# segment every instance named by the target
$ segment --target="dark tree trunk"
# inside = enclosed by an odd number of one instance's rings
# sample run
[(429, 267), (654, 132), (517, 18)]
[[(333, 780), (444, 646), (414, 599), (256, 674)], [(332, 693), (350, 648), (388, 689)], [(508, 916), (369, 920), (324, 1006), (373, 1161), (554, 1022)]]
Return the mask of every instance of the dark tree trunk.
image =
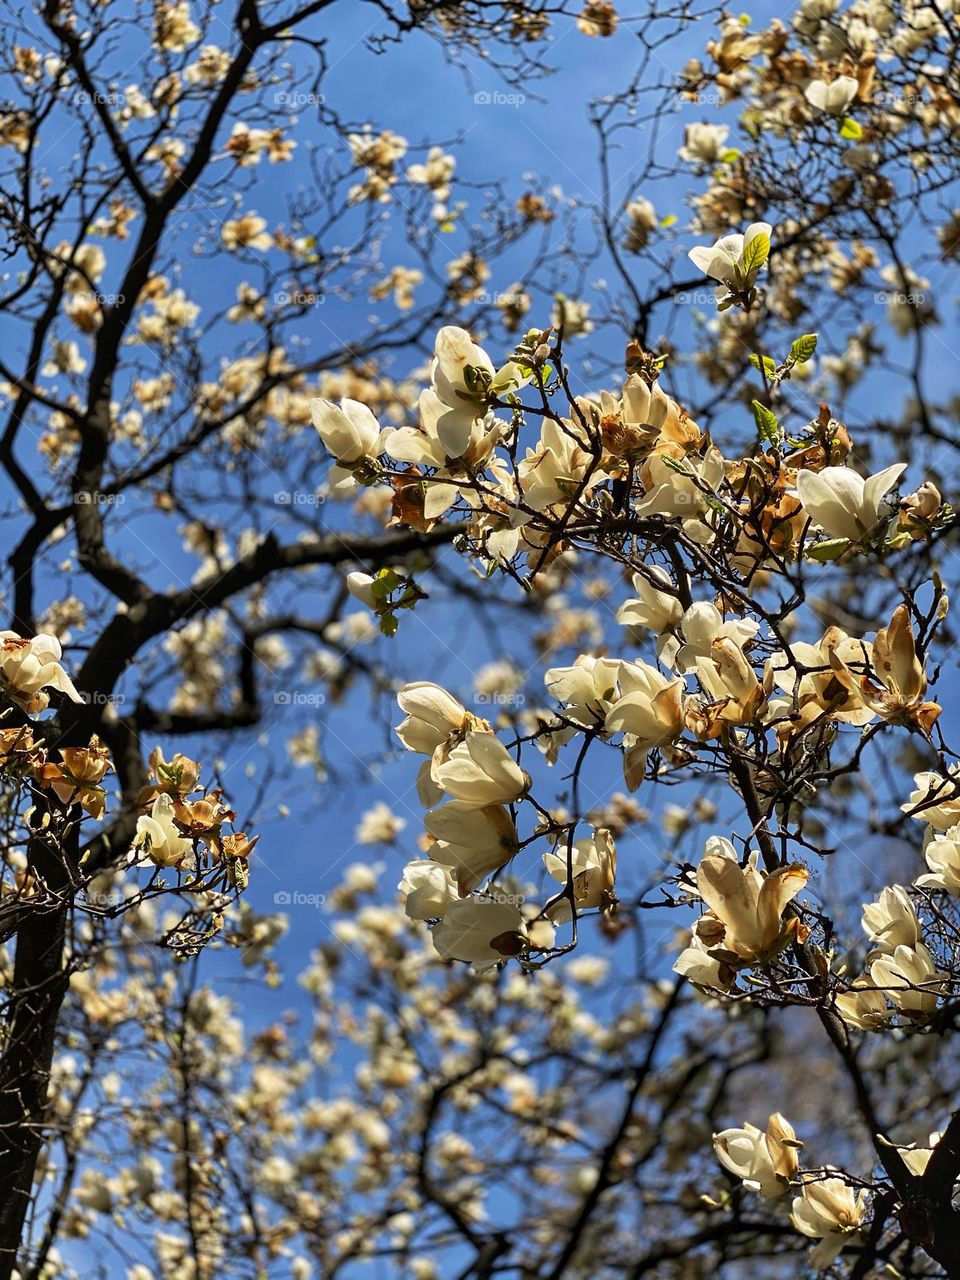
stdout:
[[(71, 815), (63, 849), (57, 837), (57, 827), (32, 837), (28, 852), (30, 869), (43, 887), (37, 912), (26, 915), (17, 932), (14, 978), (7, 1005), (0, 1070), (0, 1280), (8, 1280), (16, 1264), (24, 1223), (32, 1199), (35, 1168), (43, 1144), (49, 1080), (59, 1016), (69, 980), (64, 964), (66, 930), (79, 845), (79, 819), (75, 810)], [(57, 822), (43, 793), (34, 793), (36, 826), (46, 813)]]

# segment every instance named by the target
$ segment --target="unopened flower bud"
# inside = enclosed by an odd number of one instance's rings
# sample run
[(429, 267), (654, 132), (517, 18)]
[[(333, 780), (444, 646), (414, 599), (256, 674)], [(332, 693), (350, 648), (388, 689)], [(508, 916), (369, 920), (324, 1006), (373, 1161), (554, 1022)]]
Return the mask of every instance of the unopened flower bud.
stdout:
[(932, 482), (926, 480), (915, 492), (902, 499), (899, 505), (899, 519), (901, 526), (908, 527), (913, 520), (931, 521), (939, 510), (942, 501), (940, 492)]

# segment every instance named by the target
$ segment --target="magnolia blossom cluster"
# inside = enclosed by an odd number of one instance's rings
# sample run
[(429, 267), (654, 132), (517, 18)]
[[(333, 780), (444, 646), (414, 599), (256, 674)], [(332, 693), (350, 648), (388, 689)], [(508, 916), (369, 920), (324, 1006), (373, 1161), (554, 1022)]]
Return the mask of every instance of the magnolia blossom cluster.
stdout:
[[(856, 1189), (838, 1170), (828, 1168), (800, 1173), (799, 1152), (803, 1147), (790, 1123), (778, 1112), (769, 1118), (766, 1130), (762, 1131), (750, 1123), (716, 1133), (713, 1138), (714, 1150), (721, 1164), (749, 1190), (767, 1198), (781, 1198), (792, 1189), (797, 1192), (792, 1201), (791, 1221), (796, 1230), (819, 1242), (811, 1252), (810, 1263), (819, 1270), (828, 1267), (847, 1244), (857, 1244), (869, 1207), (869, 1191)], [(930, 1152), (912, 1148), (908, 1154), (918, 1172), (922, 1154), (929, 1158)]]
[[(929, 481), (898, 504), (889, 497), (907, 467), (897, 462), (866, 478), (851, 466), (853, 444), (845, 428), (824, 411), (807, 429), (808, 441), (788, 440), (770, 411), (760, 406), (761, 449), (746, 459), (728, 460), (659, 384), (660, 363), (638, 349), (628, 352), (628, 373), (620, 392), (571, 399), (567, 417), (537, 407), (537, 389), (558, 389), (549, 330), (529, 332), (501, 368), (463, 329), (446, 327), (437, 334), (429, 384), (419, 395), (419, 424), (383, 428), (369, 407), (353, 399), (312, 401), (313, 422), (336, 463), (329, 484), (344, 493), (380, 487), (390, 490), (390, 523), (426, 530), (456, 514), (460, 548), (495, 570), (532, 582), (564, 551), (566, 530), (588, 521), (616, 535), (622, 517), (693, 552), (727, 556), (732, 572), (785, 574), (792, 563), (890, 552), (930, 534), (950, 513)], [(550, 765), (569, 743), (603, 742), (619, 748), (625, 782), (631, 792), (672, 758), (693, 759), (703, 743), (727, 750), (744, 733), (768, 735), (779, 752), (792, 752), (842, 726), (902, 725), (929, 737), (941, 708), (927, 696), (927, 676), (911, 613), (905, 604), (870, 638), (830, 626), (817, 643), (786, 639), (747, 598), (716, 591), (699, 599), (697, 581), (680, 563), (650, 554), (631, 560), (633, 591), (615, 613), (631, 643), (652, 642), (657, 662), (587, 653), (544, 674), (556, 716), (531, 735)], [(603, 912), (615, 901), (613, 841), (596, 828), (587, 838), (530, 797), (531, 778), (487, 723), (435, 684), (407, 684), (398, 698), (406, 717), (398, 732), (405, 747), (427, 757), (418, 777), (429, 856), (409, 866), (402, 886), (409, 915), (434, 922), (434, 940), (443, 954), (481, 964), (553, 949), (555, 928), (585, 906)], [(697, 871), (695, 891), (707, 908), (677, 966), (699, 986), (729, 990), (742, 969), (767, 966), (810, 932), (793, 902), (809, 875), (801, 864), (760, 865), (755, 853), (743, 868), (729, 840), (712, 840)], [(771, 226), (756, 223), (746, 234), (690, 256), (721, 283), (729, 300), (749, 306), (769, 250)], [(555, 902), (522, 905), (496, 878), (530, 840), (554, 838), (545, 866), (562, 886)], [(395, 570), (376, 575), (350, 574), (348, 588), (383, 618), (395, 588), (408, 608), (417, 594)], [(780, 368), (787, 372), (808, 358), (817, 338), (799, 338)], [(516, 831), (517, 805), (522, 802), (537, 814), (528, 839)], [(539, 439), (525, 444), (531, 420), (539, 423)]]
[(70, 700), (78, 703), (84, 701), (61, 664), (62, 652), (60, 642), (52, 635), (40, 634), (30, 639), (23, 638), (12, 631), (0, 631), (0, 687), (25, 713), (32, 714), (45, 710), (49, 704), (49, 689), (66, 695)]
[(787, 907), (806, 885), (809, 875), (804, 867), (793, 863), (764, 874), (757, 868), (757, 854), (752, 855), (746, 867), (741, 869), (732, 843), (721, 836), (707, 841), (705, 853), (696, 870), (696, 892), (707, 908), (694, 929), (690, 942), (673, 967), (697, 985), (721, 988), (729, 987), (739, 969), (768, 963), (797, 938), (806, 938), (808, 931), (796, 915), (783, 919)]
[[(134, 860), (147, 859), (158, 867), (196, 873), (213, 867), (223, 871), (229, 885), (243, 888), (247, 884), (247, 860), (259, 837), (248, 838), (245, 833), (228, 831), (234, 816), (217, 789), (198, 796), (200, 765), (179, 753), (168, 763), (158, 747), (150, 757), (152, 782), (138, 799), (142, 809), (130, 849)], [(27, 782), (50, 795), (52, 804), (66, 815), (74, 805), (96, 821), (104, 817), (107, 807), (106, 778), (114, 769), (108, 750), (95, 734), (85, 747), (49, 747), (44, 740), (43, 722), (27, 722), (21, 726), (0, 728), (0, 768), (13, 783)], [(29, 640), (7, 631), (0, 633), (0, 686), (7, 699), (23, 713), (34, 714), (48, 708), (51, 689), (79, 704), (84, 702), (61, 663), (62, 651), (58, 639), (42, 633)]]
[(260, 836), (248, 837), (243, 831), (227, 831), (235, 816), (225, 803), (218, 788), (204, 794), (200, 782), (200, 764), (178, 752), (167, 762), (159, 747), (150, 756), (150, 782), (138, 798), (142, 812), (138, 819), (132, 849), (135, 856), (148, 860), (161, 869), (171, 868), (192, 876), (212, 865), (223, 869), (229, 884), (244, 888), (247, 882), (249, 857)]
[[(576, 947), (583, 915), (614, 937), (633, 907), (618, 880), (613, 834), (581, 808), (581, 771), (588, 752), (614, 751), (630, 793), (664, 776), (688, 779), (711, 772), (729, 777), (750, 821), (746, 838), (712, 835), (697, 863), (655, 876), (664, 898), (642, 906), (700, 905), (673, 968), (711, 1006), (815, 1004), (842, 1034), (935, 1030), (944, 1001), (957, 992), (940, 902), (960, 895), (960, 773), (951, 773), (927, 670), (931, 641), (948, 613), (947, 595), (936, 579), (929, 603), (904, 589), (876, 630), (864, 635), (853, 621), (800, 630), (809, 579), (831, 564), (875, 563), (933, 538), (953, 517), (931, 480), (899, 494), (907, 466), (897, 460), (866, 474), (849, 433), (824, 404), (815, 420), (796, 430), (781, 423), (779, 387), (812, 359), (818, 336), (801, 333), (781, 359), (755, 354), (766, 397), (751, 403), (756, 442), (740, 457), (727, 457), (660, 384), (664, 360), (631, 343), (621, 387), (573, 397), (562, 367), (563, 331), (530, 330), (500, 367), (467, 331), (441, 329), (415, 424), (386, 428), (359, 402), (314, 401), (313, 420), (336, 464), (329, 481), (337, 491), (390, 490), (389, 523), (426, 531), (449, 521), (457, 548), (490, 575), (501, 572), (532, 592), (590, 556), (613, 562), (632, 590), (603, 582), (603, 596), (623, 631), (612, 645), (598, 628), (587, 651), (544, 672), (548, 709), (483, 721), (435, 683), (408, 683), (399, 692), (402, 745), (424, 757), (416, 785), (426, 811), (420, 857), (408, 864), (399, 887), (408, 917), (428, 923), (439, 955), (486, 969), (514, 960), (530, 971)], [(919, 775), (905, 812), (926, 824), (925, 873), (910, 887), (890, 885), (862, 909), (867, 952), (845, 951), (809, 886), (813, 849), (802, 824), (804, 805), (832, 775), (852, 770), (874, 736), (896, 730), (910, 732), (942, 768)], [(795, 1131), (776, 1115), (764, 1134), (750, 1126), (716, 1135), (717, 1156), (749, 1188), (771, 1197), (793, 1192), (793, 1227), (816, 1242), (811, 1263), (821, 1269), (861, 1236), (871, 1200), (866, 1184), (829, 1167), (800, 1172)], [(718, 285), (718, 306), (748, 313), (758, 306), (774, 228), (760, 223), (689, 255)], [(385, 570), (347, 585), (381, 617), (387, 604)], [(534, 902), (517, 881), (540, 865), (557, 889)], [(564, 761), (560, 806), (541, 796), (540, 774)], [(844, 86), (812, 97), (830, 115), (843, 110)], [(923, 1153), (910, 1149), (903, 1159), (919, 1168)]]
[[(927, 482), (897, 506), (889, 497), (907, 467), (898, 462), (866, 478), (849, 464), (852, 445), (844, 427), (829, 419), (808, 424), (809, 442), (796, 449), (779, 448), (776, 415), (760, 406), (758, 423), (776, 448), (746, 472), (743, 461), (727, 459), (660, 385), (658, 364), (647, 362), (629, 372), (620, 392), (572, 399), (565, 415), (539, 405), (538, 387), (560, 390), (550, 361), (550, 331), (531, 330), (499, 369), (465, 330), (447, 326), (437, 333), (430, 385), (420, 393), (416, 425), (382, 428), (370, 408), (356, 400), (313, 399), (311, 413), (319, 435), (336, 462), (328, 483), (342, 497), (361, 485), (385, 490), (390, 523), (427, 530), (456, 510), (473, 553), (493, 567), (512, 572), (519, 556), (533, 575), (542, 571), (564, 548), (553, 532), (558, 523), (613, 511), (616, 487), (630, 486), (632, 515), (678, 522), (683, 537), (703, 545), (719, 541), (743, 568), (806, 556), (823, 561), (926, 537), (948, 514), (935, 487)], [(768, 228), (758, 224), (745, 235), (693, 254), (732, 297), (752, 293)], [(809, 334), (798, 341), (781, 368), (788, 371), (807, 359), (817, 339)], [(530, 443), (531, 420), (539, 434)]]
[(559, 890), (540, 908), (495, 878), (521, 850), (515, 815), (532, 782), (483, 718), (476, 717), (443, 688), (426, 681), (405, 685), (397, 697), (405, 717), (396, 730), (405, 748), (425, 756), (417, 781), (418, 795), (428, 811), (424, 816), (426, 857), (407, 863), (400, 889), (409, 918), (432, 921), (435, 949), (448, 958), (469, 961), (480, 970), (515, 956), (524, 959), (553, 948), (555, 925), (570, 920), (576, 911), (612, 909), (617, 854), (612, 836), (605, 828), (596, 828), (590, 837), (564, 842), (542, 856), (544, 869), (562, 885), (572, 884), (572, 891)]

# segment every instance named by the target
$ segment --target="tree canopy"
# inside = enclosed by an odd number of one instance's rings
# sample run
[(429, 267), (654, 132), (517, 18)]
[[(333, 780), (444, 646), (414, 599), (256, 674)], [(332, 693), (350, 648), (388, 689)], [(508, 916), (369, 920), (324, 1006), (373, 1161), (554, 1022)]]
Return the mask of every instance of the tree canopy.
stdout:
[(946, 0), (807, 0), (775, 17), (691, 0), (474, 2), (457, 0), (36, 0), (0, 15), (0, 312), (0, 511), (7, 530), (0, 660), (0, 1280), (447, 1278), (957, 1277), (960, 1269), (960, 769), (951, 588), (956, 565), (955, 462), (960, 441), (955, 302), (960, 240), (960, 5)]

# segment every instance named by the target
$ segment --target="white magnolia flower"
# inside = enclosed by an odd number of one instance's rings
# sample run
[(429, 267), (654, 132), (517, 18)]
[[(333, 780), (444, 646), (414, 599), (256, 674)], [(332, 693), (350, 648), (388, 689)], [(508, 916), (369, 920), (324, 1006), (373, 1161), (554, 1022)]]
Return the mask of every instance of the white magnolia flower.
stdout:
[(683, 643), (672, 636), (664, 645), (659, 655), (664, 664), (683, 673), (689, 673), (697, 668), (698, 660), (709, 658), (713, 655), (713, 647), (716, 641), (730, 639), (740, 651), (756, 635), (760, 625), (752, 619), (735, 619), (725, 620), (719, 609), (712, 602), (696, 602), (682, 614), (679, 628)]
[(479, 969), (488, 968), (507, 958), (521, 953), (525, 943), (525, 933), (521, 912), (515, 904), (472, 897), (454, 903), (448, 908), (442, 920), (433, 930), (433, 940), (436, 950), (446, 958), (469, 962)]
[[(711, 912), (723, 926), (722, 946), (725, 950), (734, 952), (747, 962), (767, 957), (780, 945), (784, 930), (782, 918), (785, 908), (803, 888), (808, 878), (808, 872), (799, 864), (791, 864), (764, 875), (751, 862), (744, 868), (740, 867), (731, 843), (722, 838), (708, 841), (705, 854), (697, 868), (696, 883), (700, 895)], [(702, 920), (698, 932), (705, 928)]]
[(764, 699), (764, 692), (751, 662), (732, 636), (720, 636), (712, 642), (709, 656), (695, 658), (695, 672), (705, 698), (703, 702), (696, 703), (687, 718), (687, 723), (698, 735), (708, 738), (715, 735), (720, 723), (740, 724), (753, 722)]
[(466, 331), (455, 326), (444, 326), (436, 335), (431, 377), (435, 391), (446, 406), (459, 407), (465, 398), (484, 399), (484, 377), (492, 381), (495, 369), (487, 353), (475, 343)]
[(862, 691), (852, 682), (840, 684), (835, 669), (867, 663), (872, 657), (872, 642), (848, 635), (837, 627), (830, 627), (817, 644), (795, 641), (790, 645), (793, 663), (805, 669), (801, 676), (784, 651), (777, 651), (765, 665), (764, 685), (770, 690), (775, 685), (784, 690), (785, 698), (769, 698), (765, 716), (774, 722), (797, 717), (802, 725), (829, 712), (830, 718), (857, 725), (868, 725), (876, 713), (865, 703)]
[(623, 732), (631, 736), (634, 745), (644, 750), (668, 744), (678, 737), (683, 727), (683, 702), (684, 682), (680, 679), (669, 680), (655, 668), (643, 662), (621, 662), (619, 672), (620, 696), (605, 718), (605, 729), (612, 733)]
[(415, 920), (440, 919), (459, 898), (452, 870), (431, 859), (413, 860), (405, 866), (402, 880), (398, 887), (404, 898), (405, 911), (408, 917)]
[(932, 828), (928, 829), (927, 838), (925, 843), (924, 854), (930, 873), (919, 876), (915, 882), (918, 886), (941, 889), (960, 898), (960, 824), (950, 828), (943, 832), (935, 832)]
[(452, 869), (461, 897), (465, 896), (478, 886), (490, 875), (505, 865), (517, 852), (519, 845), (516, 828), (508, 810), (501, 805), (494, 804), (479, 808), (460, 800), (453, 800), (427, 813), (424, 818), (424, 825), (437, 842), (430, 849), (431, 858)]
[(876, 529), (881, 517), (881, 505), (887, 493), (896, 485), (906, 468), (906, 463), (896, 463), (866, 479), (847, 467), (829, 466), (817, 473), (804, 469), (797, 474), (796, 489), (800, 502), (812, 520), (831, 538), (846, 538), (857, 543)]
[(931, 281), (918, 275), (908, 264), (891, 263), (880, 271), (881, 277), (890, 288), (887, 292), (887, 319), (900, 337), (907, 337), (926, 321), (936, 321), (936, 313), (930, 300)]
[[(569, 419), (560, 423), (548, 418), (543, 423), (537, 448), (529, 449), (517, 468), (518, 480), (527, 504), (538, 511), (569, 498), (577, 492), (588, 468), (594, 461), (580, 427)], [(605, 473), (594, 468), (590, 478), (593, 485), (605, 479)]]
[(647, 198), (639, 197), (627, 203), (624, 211), (627, 222), (627, 228), (624, 243), (629, 252), (640, 252), (648, 242), (650, 235), (657, 227), (657, 215), (654, 205)]
[(837, 996), (835, 1002), (838, 1013), (846, 1024), (864, 1030), (877, 1030), (887, 1022), (890, 1016), (884, 994), (878, 991), (869, 977), (862, 975), (852, 983), (849, 991)]
[(448, 477), (462, 475), (463, 465), (479, 473), (485, 469), (500, 438), (502, 427), (492, 413), (478, 412), (477, 406), (462, 400), (454, 407), (446, 405), (432, 388), (425, 388), (418, 400), (420, 426), (384, 430), (382, 449), (397, 461), (436, 468), (440, 474), (428, 485), (423, 512), (428, 519), (438, 518), (456, 499), (458, 491), (456, 484), (442, 482)]
[(436, 785), (453, 798), (464, 802), (465, 807), (476, 808), (512, 802), (520, 797), (530, 786), (530, 776), (516, 763), (496, 736), (488, 732), (469, 731), (462, 740), (442, 759), (435, 758), (431, 770), (431, 775)]
[(841, 76), (829, 83), (819, 80), (811, 81), (805, 89), (805, 97), (808, 103), (818, 111), (833, 115), (845, 115), (848, 108), (858, 92), (859, 86), (855, 78), (848, 76)]
[(450, 194), (450, 180), (456, 168), (456, 157), (444, 152), (440, 146), (432, 146), (428, 152), (425, 163), (418, 163), (408, 166), (406, 173), (407, 181), (413, 184), (429, 186), (438, 200), (446, 201)]
[(673, 971), (686, 978), (697, 987), (714, 988), (725, 990), (729, 987), (733, 977), (733, 972), (722, 964), (721, 960), (711, 955), (703, 941), (694, 932), (691, 936), (689, 944), (683, 948), (673, 966)]
[(378, 604), (373, 589), (375, 579), (372, 575), (359, 571), (352, 571), (346, 577), (345, 584), (350, 594), (356, 599), (371, 609), (376, 609)]
[(621, 663), (617, 660), (600, 658), (585, 654), (579, 656), (573, 666), (552, 668), (545, 673), (545, 684), (552, 697), (564, 704), (564, 715), (579, 724), (593, 727), (606, 716), (617, 695), (617, 685)]
[(906, 890), (901, 886), (890, 886), (883, 889), (877, 901), (863, 905), (862, 924), (864, 931), (871, 940), (879, 944), (884, 950), (893, 951), (902, 945), (912, 949), (920, 940), (920, 925), (915, 908)]
[(359, 844), (392, 844), (399, 834), (406, 827), (406, 821), (393, 812), (387, 804), (381, 801), (376, 803), (362, 815), (356, 831), (356, 839)]
[[(750, 224), (745, 233), (732, 233), (717, 240), (713, 246), (698, 246), (689, 251), (688, 256), (693, 263), (709, 277), (728, 287), (731, 291), (742, 292), (749, 290), (754, 284), (760, 269), (767, 259), (772, 226), (766, 222)], [(761, 238), (765, 238), (766, 246), (753, 247)]]
[(162, 792), (154, 801), (149, 815), (143, 815), (138, 818), (133, 848), (149, 857), (157, 865), (163, 867), (180, 865), (193, 854), (193, 842), (182, 835), (174, 823), (174, 802), (168, 794)]
[(876, 958), (870, 966), (870, 976), (877, 987), (883, 988), (885, 997), (905, 1013), (925, 1016), (935, 1011), (943, 981), (948, 975), (937, 970), (933, 957), (924, 944), (918, 943), (914, 946), (897, 946), (893, 952)]
[(406, 717), (395, 730), (406, 749), (431, 756), (435, 750), (463, 728), (468, 713), (461, 703), (440, 686), (428, 681), (406, 683), (398, 692), (397, 701)]
[(77, 703), (84, 701), (60, 663), (62, 652), (59, 640), (54, 636), (42, 633), (29, 640), (22, 638), (12, 631), (0, 631), (0, 680), (9, 696), (27, 713), (43, 711), (49, 704), (48, 689), (55, 689)]
[(332, 402), (322, 398), (313, 398), (310, 403), (312, 421), (328, 451), (343, 465), (355, 464), (366, 458), (375, 458), (380, 451), (379, 445), (381, 429), (374, 415), (366, 405), (358, 401), (346, 398), (342, 399), (339, 407)]
[(590, 303), (580, 299), (574, 299), (558, 293), (551, 315), (551, 325), (558, 330), (562, 330), (565, 339), (586, 335), (592, 332), (594, 327), (593, 322), (589, 317)]
[[(572, 874), (573, 891), (578, 909), (600, 908), (613, 892), (616, 873), (616, 847), (610, 832), (604, 828), (598, 828), (592, 836), (577, 840), (573, 846), (569, 869)], [(566, 845), (559, 845), (557, 850), (543, 854), (543, 862), (550, 875), (565, 886), (568, 876), (568, 858)], [(571, 913), (568, 899), (561, 898), (550, 907), (549, 914), (554, 921), (568, 919)]]
[(911, 793), (907, 802), (901, 805), (901, 810), (908, 813), (917, 820), (926, 822), (938, 832), (946, 831), (960, 823), (960, 766), (953, 766), (945, 777), (935, 772), (921, 772), (914, 776), (915, 789)]
[(686, 162), (698, 165), (708, 165), (716, 163), (724, 153), (726, 141), (729, 135), (729, 127), (725, 125), (714, 125), (696, 122), (687, 125), (685, 129), (684, 145), (678, 150), (678, 156)]
[(864, 1189), (858, 1193), (840, 1178), (831, 1177), (806, 1184), (801, 1194), (793, 1200), (791, 1218), (796, 1229), (805, 1235), (822, 1241), (811, 1253), (811, 1262), (818, 1270), (827, 1267), (857, 1232), (863, 1223), (869, 1199), (868, 1192)]
[[(683, 415), (679, 405), (665, 392), (658, 381), (650, 385), (638, 374), (631, 374), (624, 383), (619, 409), (620, 414), (626, 425), (649, 427), (670, 439), (671, 434), (680, 429)], [(603, 412), (617, 412), (615, 400), (612, 408)], [(600, 393), (602, 406), (607, 393)]]
[(743, 1128), (731, 1128), (713, 1135), (713, 1144), (717, 1157), (726, 1169), (742, 1180), (746, 1188), (768, 1197), (778, 1197), (786, 1192), (791, 1181), (796, 1177), (799, 1168), (797, 1151), (802, 1144), (798, 1142), (793, 1127), (779, 1112), (770, 1117), (765, 1133), (747, 1122)]
[(709, 498), (714, 495), (724, 479), (724, 461), (719, 451), (711, 447), (703, 458), (688, 458), (683, 462), (681, 471), (677, 471), (662, 457), (654, 455), (644, 465), (641, 472), (646, 495), (634, 505), (634, 513), (639, 516), (659, 514), (669, 517), (696, 517), (706, 510)]
[(908, 1147), (898, 1147), (901, 1157), (908, 1168), (916, 1177), (922, 1176), (926, 1169), (934, 1150), (939, 1144), (943, 1136), (942, 1132), (936, 1131), (929, 1134), (926, 1146), (912, 1145)]
[(636, 597), (625, 602), (620, 608), (616, 616), (618, 622), (625, 626), (645, 628), (660, 636), (678, 624), (683, 614), (683, 608), (676, 594), (668, 590), (662, 590), (653, 583), (660, 582), (672, 588), (672, 582), (667, 572), (658, 566), (648, 567), (647, 574), (635, 573), (632, 579)]
[(230, 219), (223, 223), (221, 231), (222, 241), (228, 250), (233, 251), (242, 248), (247, 248), (262, 251), (270, 249), (273, 244), (273, 238), (266, 229), (267, 221), (254, 213), (250, 212), (236, 219)]

